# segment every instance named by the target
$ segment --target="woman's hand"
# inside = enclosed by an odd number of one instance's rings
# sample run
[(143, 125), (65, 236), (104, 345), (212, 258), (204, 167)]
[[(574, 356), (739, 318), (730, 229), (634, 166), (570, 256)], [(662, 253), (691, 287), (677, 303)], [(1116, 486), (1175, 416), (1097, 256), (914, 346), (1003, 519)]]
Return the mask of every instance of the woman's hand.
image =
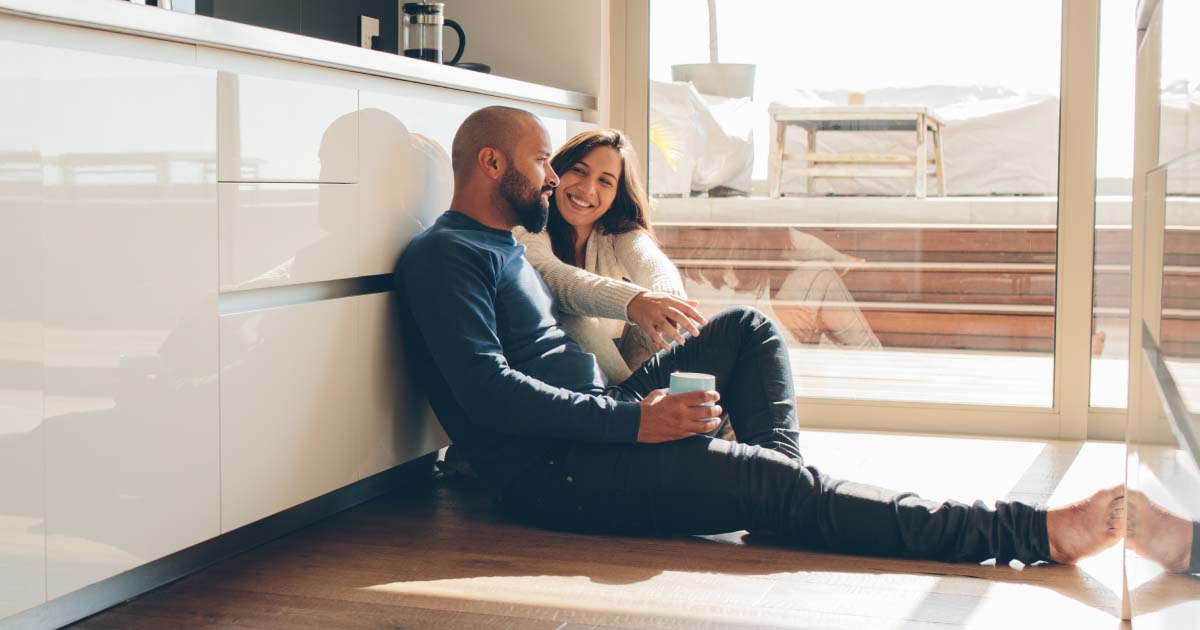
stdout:
[(683, 328), (694, 336), (699, 335), (699, 327), (707, 324), (707, 321), (697, 309), (698, 302), (684, 299), (665, 293), (646, 291), (635, 296), (627, 306), (628, 319), (646, 332), (658, 348), (667, 349), (670, 343), (664, 339), (664, 334), (680, 344), (685, 343), (685, 339), (679, 329)]

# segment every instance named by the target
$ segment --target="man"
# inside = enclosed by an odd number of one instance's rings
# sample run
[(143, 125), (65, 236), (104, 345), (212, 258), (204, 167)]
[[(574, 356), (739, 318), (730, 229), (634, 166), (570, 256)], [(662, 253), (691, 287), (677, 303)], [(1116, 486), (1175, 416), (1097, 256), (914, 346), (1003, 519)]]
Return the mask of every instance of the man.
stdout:
[[(545, 227), (549, 196), (559, 180), (548, 164), (552, 149), (547, 132), (536, 117), (519, 109), (491, 107), (473, 113), (458, 130), (451, 149), (456, 186), (450, 210), (411, 242), (397, 266), (396, 278), (406, 350), (448, 435), (482, 477), (490, 483), (506, 513), (534, 525), (573, 531), (632, 534), (703, 534), (742, 530), (771, 531), (803, 547), (855, 553), (978, 562), (985, 559), (1071, 562), (1109, 546), (1119, 537), (1122, 502), (1120, 489), (1105, 490), (1076, 505), (1049, 511), (1016, 502), (987, 506), (929, 502), (914, 495), (829, 478), (801, 460), (788, 353), (777, 326), (753, 309), (729, 309), (648, 361), (623, 383), (607, 386), (594, 361), (556, 324), (550, 294), (509, 231), (517, 224), (535, 232)], [(666, 395), (671, 371), (705, 372), (716, 375), (717, 391)], [(710, 438), (723, 410), (728, 412), (739, 443)]]

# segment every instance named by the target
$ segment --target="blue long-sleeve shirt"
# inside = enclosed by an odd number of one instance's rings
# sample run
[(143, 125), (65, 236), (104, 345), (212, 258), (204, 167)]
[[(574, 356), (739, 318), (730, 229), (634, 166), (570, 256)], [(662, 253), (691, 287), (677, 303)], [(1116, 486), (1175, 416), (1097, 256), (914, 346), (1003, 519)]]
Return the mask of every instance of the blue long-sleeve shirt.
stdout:
[(448, 435), (484, 477), (501, 486), (536, 457), (563, 441), (635, 442), (640, 422), (640, 404), (616, 400), (604, 395), (605, 382), (593, 356), (583, 350), (558, 324), (553, 314), (553, 300), (542, 278), (524, 257), (524, 249), (508, 231), (489, 228), (460, 213), (448, 210), (427, 230), (413, 239), (400, 259), (395, 276), (401, 323), (410, 370), (427, 390), (431, 404)]

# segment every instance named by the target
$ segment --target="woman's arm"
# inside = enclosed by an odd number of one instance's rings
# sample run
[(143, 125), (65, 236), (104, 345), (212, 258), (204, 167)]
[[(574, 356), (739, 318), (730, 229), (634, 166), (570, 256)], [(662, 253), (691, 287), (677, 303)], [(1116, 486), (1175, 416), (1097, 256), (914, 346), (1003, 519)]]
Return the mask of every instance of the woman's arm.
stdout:
[(618, 260), (630, 274), (633, 283), (658, 292), (667, 293), (682, 298), (686, 298), (686, 294), (680, 274), (676, 267), (662, 251), (646, 231), (639, 229), (615, 236), (614, 251)]
[(622, 343), (622, 354), (631, 365), (639, 364), (657, 349), (667, 349), (669, 339), (681, 344), (685, 342), (680, 329), (699, 335), (699, 327), (708, 323), (697, 309), (698, 303), (688, 300), (679, 271), (646, 230), (638, 229), (616, 236), (613, 241), (613, 250), (618, 261), (630, 275), (633, 283), (650, 288), (651, 292), (643, 295), (629, 305), (629, 319), (638, 325), (638, 330), (626, 336)]
[(627, 321), (629, 303), (638, 295), (646, 291), (642, 286), (592, 273), (561, 261), (553, 252), (548, 235), (544, 232), (533, 234), (519, 228), (513, 232), (520, 243), (526, 247), (525, 257), (542, 276), (563, 313), (606, 318)]

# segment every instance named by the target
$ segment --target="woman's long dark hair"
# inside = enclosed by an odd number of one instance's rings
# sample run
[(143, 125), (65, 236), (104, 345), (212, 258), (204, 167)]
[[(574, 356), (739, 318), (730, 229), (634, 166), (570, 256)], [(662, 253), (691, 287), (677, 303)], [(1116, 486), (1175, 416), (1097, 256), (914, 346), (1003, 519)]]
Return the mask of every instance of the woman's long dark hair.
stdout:
[[(562, 174), (585, 158), (596, 147), (610, 147), (616, 150), (621, 160), (621, 172), (616, 188), (616, 195), (610, 208), (597, 220), (604, 234), (622, 234), (637, 229), (644, 229), (653, 237), (653, 232), (647, 219), (648, 199), (640, 176), (636, 153), (626, 137), (619, 130), (608, 129), (582, 132), (565, 143), (551, 159), (551, 165), (556, 173)], [(557, 193), (551, 197), (547, 231), (555, 254), (560, 260), (581, 268), (584, 262), (575, 260), (576, 234), (574, 228), (563, 219), (556, 206)]]

